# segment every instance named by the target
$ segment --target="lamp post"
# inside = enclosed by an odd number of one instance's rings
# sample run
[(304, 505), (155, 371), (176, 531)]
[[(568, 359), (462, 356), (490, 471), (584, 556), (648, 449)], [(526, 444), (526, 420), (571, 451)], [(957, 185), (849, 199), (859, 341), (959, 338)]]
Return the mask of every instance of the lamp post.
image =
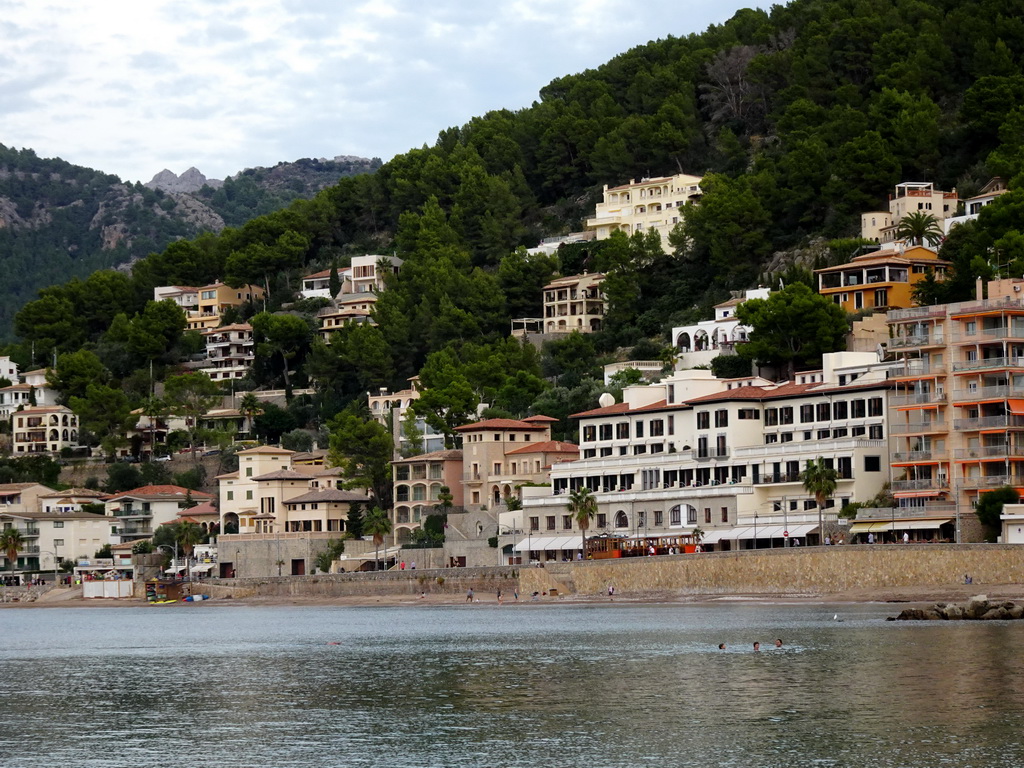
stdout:
[(752, 548), (756, 550), (757, 534), (758, 515), (755, 510), (754, 519), (754, 536)]
[[(173, 561), (172, 566), (174, 570), (172, 575), (175, 581), (177, 580), (178, 556), (178, 550), (177, 543), (175, 540), (173, 547)], [(163, 549), (172, 552), (172, 548), (168, 545), (157, 545), (157, 549)]]
[(234, 572), (234, 576), (237, 577), (237, 571), (240, 564), (240, 556), (241, 552), (240, 549), (236, 549), (235, 558)]

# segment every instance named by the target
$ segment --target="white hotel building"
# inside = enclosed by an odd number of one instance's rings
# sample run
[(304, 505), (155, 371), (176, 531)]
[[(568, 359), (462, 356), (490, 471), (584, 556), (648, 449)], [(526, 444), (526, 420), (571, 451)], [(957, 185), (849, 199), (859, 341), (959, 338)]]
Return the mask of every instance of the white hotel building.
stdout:
[(516, 549), (530, 548), (534, 559), (555, 559), (567, 553), (546, 551), (545, 540), (580, 535), (567, 511), (568, 491), (583, 486), (591, 488), (599, 504), (589, 535), (605, 533), (619, 536), (685, 533), (701, 527), (706, 547), (722, 550), (783, 545), (785, 531), (791, 539), (819, 541), (819, 510), (798, 476), (809, 460), (823, 459), (840, 473), (837, 490), (822, 512), (826, 534), (847, 530), (836, 514), (845, 503), (872, 499), (889, 479), (887, 367), (872, 353), (835, 353), (826, 356), (823, 370), (801, 373), (793, 382), (773, 383), (756, 377), (728, 380), (715, 379), (707, 370), (683, 370), (657, 384), (626, 388), (623, 403), (604, 402), (600, 408), (574, 415), (579, 419), (581, 460), (551, 467), (552, 487), (543, 495), (524, 494), (521, 524), (530, 535)]

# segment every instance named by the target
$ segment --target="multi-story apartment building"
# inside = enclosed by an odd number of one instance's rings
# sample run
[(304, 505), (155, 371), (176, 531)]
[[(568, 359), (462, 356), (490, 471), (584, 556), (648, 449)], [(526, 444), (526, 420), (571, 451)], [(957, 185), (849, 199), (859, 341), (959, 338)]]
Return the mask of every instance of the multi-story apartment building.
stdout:
[(681, 220), (684, 215), (683, 208), (689, 203), (696, 203), (701, 197), (700, 183), (701, 177), (684, 174), (677, 174), (672, 176), (632, 180), (627, 184), (611, 188), (605, 185), (603, 192), (603, 201), (597, 204), (594, 217), (587, 220), (585, 227), (588, 231), (595, 231), (597, 240), (608, 239), (613, 232), (621, 231), (628, 235), (641, 231), (656, 230), (661, 237), (664, 250), (670, 251), (668, 237), (672, 230)]
[(881, 243), (894, 242), (896, 229), (902, 219), (910, 213), (921, 213), (934, 216), (942, 229), (944, 221), (956, 215), (959, 203), (955, 189), (951, 192), (936, 190), (932, 182), (904, 182), (896, 185), (894, 195), (889, 197), (889, 211), (869, 211), (861, 215), (861, 237)]
[(187, 323), (187, 329), (202, 331), (218, 327), (221, 323), (221, 316), (228, 307), (238, 307), (247, 302), (262, 299), (264, 295), (264, 289), (258, 286), (247, 285), (239, 288), (232, 288), (221, 282), (217, 282), (197, 289), (199, 296), (196, 310), (188, 312)]
[(585, 274), (559, 278), (544, 287), (543, 301), (544, 321), (543, 331), (549, 334), (578, 332), (587, 333), (601, 330), (607, 308), (607, 301), (601, 289), (605, 276), (599, 273)]
[[(550, 465), (573, 460), (579, 455), (576, 445), (551, 441), (550, 426), (555, 419), (545, 416), (533, 416), (521, 420), (505, 419), (488, 419), (456, 428), (463, 440), (463, 474), (465, 505), (472, 507), (500, 506), (507, 499), (520, 497), (520, 487), (526, 483), (543, 483), (547, 481)], [(542, 453), (521, 453), (519, 449), (530, 448), (543, 443)], [(538, 457), (543, 459), (538, 467)]]
[(168, 299), (187, 312), (197, 310), (199, 305), (199, 289), (194, 287), (184, 286), (159, 286), (154, 288), (154, 293), (153, 300), (158, 302)]
[(821, 459), (839, 473), (837, 491), (820, 514), (828, 531), (843, 531), (837, 520), (838, 510), (849, 501), (871, 499), (889, 478), (886, 403), (890, 384), (873, 354), (838, 353), (826, 356), (824, 370), (799, 374), (795, 381), (778, 384), (754, 377), (718, 381), (706, 370), (683, 370), (657, 384), (626, 388), (622, 403), (613, 403), (607, 395), (600, 408), (575, 415), (580, 424), (580, 461), (552, 466), (552, 494), (524, 499), (523, 524), (530, 537), (518, 543), (519, 552), (531, 549), (534, 558), (550, 559), (573, 554), (580, 544), (573, 538), (568, 549), (560, 537), (580, 536), (567, 507), (568, 492), (586, 486), (594, 492), (599, 510), (590, 534), (639, 535), (682, 533), (702, 528), (705, 546), (728, 549), (783, 545), (784, 538), (819, 540), (819, 511), (812, 496), (805, 491), (800, 475), (809, 460)]
[(159, 526), (170, 523), (180, 516), (190, 500), (196, 504), (213, 499), (210, 494), (173, 485), (148, 485), (109, 496), (105, 502), (107, 521), (110, 526), (111, 543), (122, 543), (151, 537)]
[(423, 519), (433, 512), (434, 507), (439, 504), (440, 489), (447, 487), (452, 497), (451, 508), (460, 510), (464, 507), (463, 486), (463, 452), (459, 450), (437, 450), (429, 453), (393, 461), (393, 535), (395, 542), (400, 543), (408, 540), (411, 532), (420, 526)]
[(15, 412), (12, 416), (12, 452), (16, 455), (22, 455), (44, 453), (59, 453), (63, 448), (78, 448), (78, 416), (68, 408), (60, 405), (51, 406), (31, 406)]
[(417, 448), (412, 447), (409, 438), (404, 431), (408, 411), (414, 400), (419, 399), (418, 377), (410, 377), (410, 386), (406, 389), (392, 393), (382, 387), (377, 394), (368, 393), (368, 405), (371, 414), (377, 422), (391, 429), (395, 450), (395, 458), (412, 453), (431, 453), (445, 449), (444, 435), (430, 426), (422, 416), (415, 418), (416, 429), (422, 434), (421, 444)]
[(246, 323), (240, 323), (216, 328), (202, 332), (205, 339), (207, 360), (199, 372), (207, 374), (213, 381), (243, 378), (251, 369), (255, 355), (255, 345), (252, 326)]
[(400, 270), (403, 260), (393, 255), (376, 255), (369, 254), (353, 257), (351, 261), (351, 293), (378, 293), (385, 288), (385, 274), (397, 274)]
[(735, 345), (746, 341), (752, 328), (740, 324), (736, 316), (737, 306), (750, 299), (767, 299), (771, 292), (769, 288), (758, 288), (746, 291), (714, 306), (715, 317), (711, 320), (701, 321), (692, 325), (673, 328), (672, 333), (673, 345), (678, 352), (677, 367), (688, 368), (709, 364), (717, 355), (733, 353)]
[(365, 292), (357, 294), (344, 294), (335, 301), (336, 306), (325, 308), (318, 313), (319, 328), (318, 332), (324, 342), (329, 344), (331, 334), (343, 327), (352, 324), (376, 324), (372, 316), (372, 312), (377, 300), (376, 293)]
[(913, 306), (913, 288), (931, 272), (940, 280), (951, 263), (938, 258), (936, 251), (927, 247), (898, 244), (882, 250), (861, 254), (845, 264), (816, 270), (819, 293), (830, 298), (848, 312), (867, 310), (885, 310)]
[(892, 337), (888, 346), (903, 362), (891, 375), (897, 387), (894, 418), (893, 490), (901, 508), (915, 508), (933, 518), (957, 519), (960, 540), (980, 540), (982, 532), (972, 510), (981, 494), (998, 487), (1011, 486), (1024, 493), (1024, 279), (992, 280), (988, 285), (988, 298), (946, 305), (916, 307), (888, 313)]
[(75, 560), (92, 557), (95, 552), (110, 541), (110, 520), (102, 514), (82, 512), (79, 505), (68, 503), (53, 505), (47, 502), (58, 494), (39, 484), (26, 483), (0, 485), (0, 530), (11, 526), (21, 533), (24, 543), (16, 559), (16, 566), (25, 570), (52, 570), (65, 560)]

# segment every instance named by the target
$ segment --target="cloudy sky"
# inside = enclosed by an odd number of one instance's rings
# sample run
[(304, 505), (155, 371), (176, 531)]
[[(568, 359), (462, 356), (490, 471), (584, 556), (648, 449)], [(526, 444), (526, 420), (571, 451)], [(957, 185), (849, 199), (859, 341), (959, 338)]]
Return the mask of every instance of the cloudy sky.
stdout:
[(384, 159), (434, 140), (439, 131), (495, 108), (522, 108), (536, 99), (539, 89), (555, 77), (588, 69), (649, 40), (698, 32), (755, 3), (736, 0), (437, 0), (289, 0), (0, 0), (0, 143), (145, 182), (164, 167), (179, 174), (193, 164), (212, 179), (277, 161), (348, 154)]

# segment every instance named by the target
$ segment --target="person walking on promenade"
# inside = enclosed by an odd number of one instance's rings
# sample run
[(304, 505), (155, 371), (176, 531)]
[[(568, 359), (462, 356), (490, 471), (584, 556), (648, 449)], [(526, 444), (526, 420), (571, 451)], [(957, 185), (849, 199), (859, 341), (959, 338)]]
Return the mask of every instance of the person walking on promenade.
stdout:
[(469, 602), (473, 602), (474, 598), (474, 591), (471, 587), (467, 591), (466, 597), (466, 601)]

